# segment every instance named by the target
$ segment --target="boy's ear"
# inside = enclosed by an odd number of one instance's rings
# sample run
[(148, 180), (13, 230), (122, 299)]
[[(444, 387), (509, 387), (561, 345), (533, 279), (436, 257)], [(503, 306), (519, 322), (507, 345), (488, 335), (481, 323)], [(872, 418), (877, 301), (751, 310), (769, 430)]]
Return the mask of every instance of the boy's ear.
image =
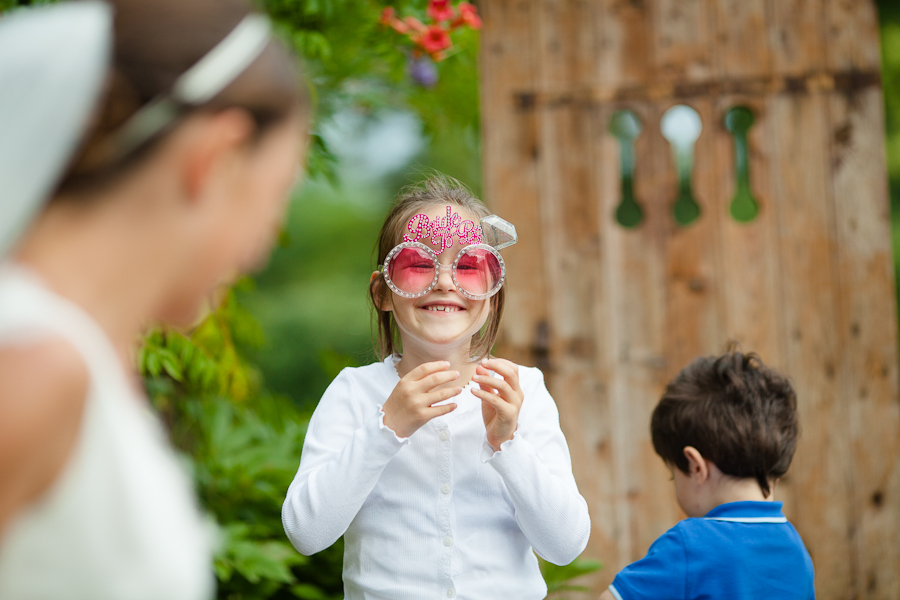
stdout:
[(704, 483), (709, 479), (710, 473), (708, 464), (697, 449), (691, 446), (686, 446), (683, 451), (688, 463), (688, 475), (696, 484), (700, 485)]
[(379, 310), (386, 312), (392, 311), (392, 306), (389, 295), (386, 292), (384, 281), (379, 271), (374, 271), (370, 278), (370, 286), (372, 286), (373, 296), (376, 300)]

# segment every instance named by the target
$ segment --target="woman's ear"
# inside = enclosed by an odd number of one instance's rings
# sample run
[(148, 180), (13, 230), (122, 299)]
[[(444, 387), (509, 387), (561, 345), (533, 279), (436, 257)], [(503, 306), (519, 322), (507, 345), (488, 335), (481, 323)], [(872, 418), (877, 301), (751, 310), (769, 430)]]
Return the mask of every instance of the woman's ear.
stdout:
[(209, 187), (213, 177), (218, 174), (227, 172), (234, 166), (226, 163), (230, 154), (242, 147), (253, 134), (255, 126), (251, 117), (245, 110), (234, 108), (220, 111), (210, 115), (197, 115), (190, 124), (192, 128), (185, 137), (184, 157), (182, 170), (184, 187), (188, 198), (195, 200), (201, 198)]
[(709, 479), (710, 473), (709, 467), (707, 462), (695, 448), (691, 446), (686, 446), (683, 451), (688, 463), (688, 472), (689, 476), (697, 485), (701, 485)]
[(372, 295), (379, 310), (386, 312), (392, 312), (392, 306), (389, 295), (385, 289), (384, 280), (380, 272), (375, 270), (370, 277), (370, 286), (372, 290)]

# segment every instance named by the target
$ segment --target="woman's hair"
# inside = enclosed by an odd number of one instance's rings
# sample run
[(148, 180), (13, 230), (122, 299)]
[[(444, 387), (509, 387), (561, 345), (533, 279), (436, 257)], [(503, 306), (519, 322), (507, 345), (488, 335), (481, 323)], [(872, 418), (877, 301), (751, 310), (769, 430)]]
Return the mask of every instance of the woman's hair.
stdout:
[[(110, 158), (107, 151), (109, 139), (140, 109), (155, 99), (170, 93), (176, 80), (228, 35), (253, 9), (243, 0), (111, 0), (114, 10), (114, 45), (107, 90), (90, 129), (57, 190), (73, 191), (110, 181), (146, 156), (173, 127), (166, 129), (124, 156)], [(257, 139), (269, 128), (297, 111), (307, 117), (308, 106), (297, 63), (281, 43), (273, 39), (253, 62), (217, 95), (204, 105), (184, 109), (186, 113), (196, 110), (213, 111), (231, 107), (244, 108), (253, 118), (257, 127)]]
[(687, 445), (696, 448), (703, 457), (716, 465), (723, 473), (734, 477), (755, 479), (765, 495), (769, 494), (771, 482), (783, 476), (789, 467), (796, 447), (798, 432), (795, 391), (785, 376), (766, 366), (755, 352), (744, 354), (733, 348), (724, 355), (697, 358), (680, 372), (668, 385), (651, 418), (651, 435), (654, 449), (663, 460), (688, 474), (688, 463), (683, 451)]
[[(410, 218), (433, 207), (449, 205), (459, 207), (479, 219), (490, 214), (486, 206), (479, 200), (460, 182), (446, 175), (435, 174), (422, 183), (404, 189), (393, 203), (379, 234), (377, 242), (377, 265), (382, 265), (388, 253), (401, 242)], [(391, 311), (383, 311), (380, 307), (387, 301), (391, 301), (391, 291), (386, 284), (382, 275), (371, 281), (369, 288), (369, 297), (373, 307), (377, 333), (376, 352), (380, 358), (399, 354), (401, 349), (399, 331)], [(505, 301), (505, 288), (501, 287), (500, 291), (490, 298), (491, 310), (485, 327), (472, 338), (471, 355), (477, 359), (488, 355), (496, 340)]]

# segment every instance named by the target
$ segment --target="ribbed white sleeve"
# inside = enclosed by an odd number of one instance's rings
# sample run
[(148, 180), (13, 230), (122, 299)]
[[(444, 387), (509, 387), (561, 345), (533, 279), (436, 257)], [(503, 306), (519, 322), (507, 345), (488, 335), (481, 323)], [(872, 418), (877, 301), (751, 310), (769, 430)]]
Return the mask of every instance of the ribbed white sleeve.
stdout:
[(326, 391), (310, 422), (303, 448), (300, 467), (288, 491), (282, 510), (282, 521), (286, 534), (295, 548), (304, 555), (314, 554), (332, 545), (348, 528), (377, 482), (384, 468), (408, 440), (397, 436), (383, 424), (384, 413), (379, 409), (366, 416), (360, 404), (352, 401), (357, 391), (345, 371), (338, 376)]
[[(503, 443), (495, 453), (485, 438), (481, 458), (501, 475), (515, 508), (515, 517), (519, 526), (537, 553), (547, 561), (559, 565), (569, 564), (585, 549), (590, 535), (590, 520), (586, 502), (579, 492), (571, 470), (571, 460), (566, 441), (560, 429), (558, 410), (547, 389), (541, 375), (530, 389), (524, 390), (527, 409), (524, 404), (520, 416), (520, 426), (513, 439)], [(523, 427), (522, 418), (527, 420), (527, 427)]]

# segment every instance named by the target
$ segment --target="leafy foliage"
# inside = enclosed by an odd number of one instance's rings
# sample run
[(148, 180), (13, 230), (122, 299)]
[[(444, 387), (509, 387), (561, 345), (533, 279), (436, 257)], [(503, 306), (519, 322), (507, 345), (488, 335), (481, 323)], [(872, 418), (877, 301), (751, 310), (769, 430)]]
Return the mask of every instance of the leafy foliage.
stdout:
[[(399, 0), (388, 2), (373, 0), (260, 0), (259, 4), (273, 19), (280, 33), (304, 60), (306, 73), (316, 102), (316, 118), (312, 132), (314, 136), (308, 163), (309, 173), (336, 181), (333, 155), (320, 134), (320, 126), (340, 110), (349, 109), (373, 116), (382, 110), (409, 110), (420, 116), (427, 135), (440, 139), (449, 126), (461, 132), (469, 132), (467, 141), (477, 140), (478, 114), (477, 64), (478, 34), (469, 28), (455, 33), (452, 58), (438, 65), (439, 79), (435, 88), (425, 89), (417, 85), (408, 75), (409, 54), (402, 51), (393, 32), (378, 24), (383, 8), (389, 5), (401, 14), (426, 18), (427, 0)], [(473, 164), (480, 164), (480, 144), (473, 146)]]
[(540, 564), (542, 573), (548, 588), (548, 597), (557, 600), (564, 600), (560, 593), (567, 592), (590, 592), (590, 587), (571, 583), (578, 578), (590, 574), (602, 569), (602, 564), (598, 561), (590, 559), (580, 558), (568, 565), (560, 566), (541, 560)]
[(234, 599), (279, 597), (329, 600), (341, 597), (341, 548), (340, 543), (310, 559), (299, 554), (287, 543), (279, 516), (284, 495), (296, 471), (308, 418), (287, 399), (262, 392), (258, 372), (244, 360), (238, 347), (260, 344), (259, 328), (229, 290), (220, 308), (208, 315), (189, 335), (157, 328), (148, 334), (138, 364), (156, 408), (170, 427), (172, 438), (189, 460), (203, 506), (219, 525), (220, 543), (214, 559), (220, 598)]

